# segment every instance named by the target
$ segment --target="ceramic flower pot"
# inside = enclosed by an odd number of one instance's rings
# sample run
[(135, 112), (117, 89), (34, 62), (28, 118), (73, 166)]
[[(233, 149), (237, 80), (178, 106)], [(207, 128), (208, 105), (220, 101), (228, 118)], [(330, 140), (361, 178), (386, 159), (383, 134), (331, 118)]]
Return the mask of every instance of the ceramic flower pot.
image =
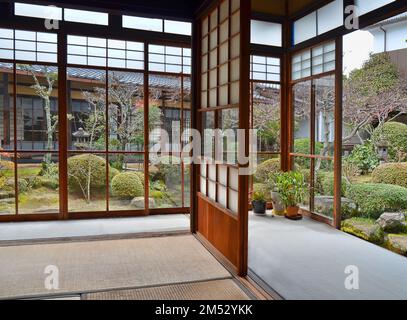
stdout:
[(289, 217), (297, 217), (299, 214), (299, 209), (301, 209), (297, 206), (295, 207), (288, 207), (286, 210), (286, 215)]
[(284, 216), (285, 213), (284, 206), (282, 203), (280, 194), (277, 192), (271, 192), (271, 196), (273, 207), (273, 213), (276, 215), (280, 216)]

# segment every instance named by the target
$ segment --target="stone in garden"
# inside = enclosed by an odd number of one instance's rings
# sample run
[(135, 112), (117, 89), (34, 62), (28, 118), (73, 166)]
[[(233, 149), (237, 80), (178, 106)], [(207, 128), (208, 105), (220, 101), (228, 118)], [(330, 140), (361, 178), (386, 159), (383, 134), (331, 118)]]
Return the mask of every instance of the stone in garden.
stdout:
[[(131, 206), (132, 206), (138, 209), (144, 209), (145, 207), (145, 198), (143, 197), (135, 197), (131, 202)], [(155, 200), (151, 198), (149, 200), (149, 207), (151, 208), (155, 207)]]
[[(334, 205), (334, 196), (315, 196), (315, 210), (319, 213), (323, 214), (330, 217), (333, 217)], [(346, 198), (342, 198), (341, 202), (342, 208), (342, 217), (345, 219), (350, 218), (356, 216), (358, 212), (357, 205), (351, 200)]]
[(378, 244), (382, 244), (384, 240), (384, 234), (382, 230), (378, 224), (376, 224), (372, 221), (365, 219), (352, 218), (342, 222), (342, 231), (350, 234), (370, 242)]
[(0, 190), (0, 200), (4, 199), (13, 198), (14, 196), (14, 192), (12, 191), (6, 191), (2, 190), (1, 192)]
[(9, 198), (5, 199), (2, 199), (0, 200), (0, 204), (6, 205), (10, 205), (15, 203), (15, 198)]
[(407, 256), (407, 235), (396, 235), (392, 234), (387, 236), (386, 243), (387, 247), (392, 251), (402, 255)]
[(382, 229), (387, 232), (392, 233), (397, 233), (402, 231), (405, 230), (406, 226), (405, 217), (403, 213), (385, 213), (380, 216), (380, 217), (377, 221), (377, 222)]

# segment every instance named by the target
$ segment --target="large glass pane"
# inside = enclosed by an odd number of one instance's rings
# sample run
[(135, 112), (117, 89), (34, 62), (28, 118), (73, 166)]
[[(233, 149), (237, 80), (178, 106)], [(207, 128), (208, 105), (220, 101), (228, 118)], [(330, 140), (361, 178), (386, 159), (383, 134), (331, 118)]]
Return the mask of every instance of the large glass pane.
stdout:
[(109, 71), (108, 75), (109, 119), (109, 151), (131, 151), (142, 152), (144, 149), (144, 111), (143, 74), (126, 72)]
[(334, 180), (333, 161), (317, 159), (315, 160), (314, 181), (314, 213), (333, 219), (334, 205)]
[[(70, 154), (68, 160), (68, 184), (69, 198), (68, 200), (69, 212), (104, 212), (107, 210), (106, 194), (106, 188), (107, 184), (106, 179), (107, 174), (106, 159), (104, 155), (92, 154)], [(114, 171), (109, 168), (110, 175)]]
[(258, 152), (280, 152), (280, 130), (281, 126), (280, 105), (280, 86), (275, 84), (255, 83), (253, 85), (253, 128), (258, 130)]
[(177, 208), (182, 207), (182, 177), (181, 158), (174, 156), (163, 156), (157, 158), (150, 162), (149, 168), (151, 208)]
[(68, 113), (69, 121), (68, 134), (69, 150), (106, 151), (106, 142), (105, 138), (106, 134), (106, 75), (105, 71), (88, 69), (68, 68)]
[(162, 151), (179, 153), (181, 149), (180, 143), (181, 141), (181, 122), (182, 102), (181, 87), (182, 83), (180, 77), (164, 76), (151, 74), (149, 78), (149, 90), (150, 94), (149, 117), (150, 139), (150, 148), (156, 145), (161, 144)]
[(59, 167), (58, 163), (59, 159), (57, 154), (27, 153), (19, 153), (17, 161), (18, 189), (18, 210), (19, 214), (42, 214), (59, 213)]
[(17, 128), (18, 150), (33, 150), (56, 151), (58, 147), (58, 93), (57, 68), (50, 66), (28, 65), (18, 65), (19, 73), (17, 76)]
[(315, 112), (315, 155), (326, 156), (334, 156), (335, 122), (335, 75), (324, 77), (315, 80), (315, 105), (316, 103)]
[(304, 175), (305, 181), (308, 187), (308, 191), (306, 193), (303, 201), (300, 205), (301, 209), (308, 211), (310, 211), (310, 203), (312, 191), (311, 186), (312, 186), (311, 173), (311, 159), (309, 159), (302, 157), (295, 157), (294, 160), (294, 170), (299, 171)]
[(14, 149), (14, 119), (13, 96), (13, 84), (14, 80), (13, 71), (13, 65), (6, 63), (0, 63), (1, 68), (3, 72), (0, 72), (0, 150), (7, 150)]
[(311, 113), (311, 81), (306, 81), (304, 82), (298, 83), (293, 86), (293, 93), (294, 115), (294, 141), (293, 152), (299, 154), (311, 154), (311, 125), (310, 121)]
[(15, 214), (15, 166), (14, 155), (10, 153), (6, 153), (2, 152), (0, 155), (0, 215), (11, 215)]
[[(110, 171), (109, 175), (110, 187), (109, 210), (112, 211), (119, 211), (142, 210), (145, 208), (145, 186), (144, 163), (144, 156), (136, 154), (132, 155), (112, 154), (109, 157)], [(153, 204), (154, 200), (150, 200), (150, 204)]]

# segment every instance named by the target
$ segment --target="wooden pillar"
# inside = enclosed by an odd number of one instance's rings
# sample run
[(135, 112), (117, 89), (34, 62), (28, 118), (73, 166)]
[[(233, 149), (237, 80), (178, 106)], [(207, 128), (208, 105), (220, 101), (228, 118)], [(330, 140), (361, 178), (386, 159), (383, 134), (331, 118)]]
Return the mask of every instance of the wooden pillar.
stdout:
[(336, 40), (336, 63), (335, 86), (335, 132), (334, 155), (334, 227), (340, 229), (341, 225), (341, 210), (342, 188), (342, 149), (343, 111), (343, 57), (342, 53), (343, 49), (343, 38), (340, 35)]
[(59, 132), (58, 136), (59, 142), (59, 182), (60, 204), (60, 219), (69, 219), (68, 210), (68, 183), (67, 160), (68, 152), (67, 154), (68, 146), (68, 120), (67, 116), (68, 112), (67, 103), (68, 105), (67, 88), (67, 35), (61, 28), (58, 37), (58, 106)]

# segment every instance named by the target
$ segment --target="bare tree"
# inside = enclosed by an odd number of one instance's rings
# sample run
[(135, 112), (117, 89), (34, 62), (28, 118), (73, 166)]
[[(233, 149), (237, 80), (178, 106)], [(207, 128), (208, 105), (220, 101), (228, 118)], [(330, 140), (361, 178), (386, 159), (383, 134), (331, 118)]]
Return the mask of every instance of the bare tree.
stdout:
[[(46, 150), (51, 152), (52, 148), (54, 135), (57, 129), (58, 125), (58, 115), (53, 116), (51, 112), (51, 97), (54, 90), (54, 86), (58, 79), (57, 73), (50, 68), (52, 67), (44, 66), (18, 65), (18, 68), (30, 74), (34, 80), (34, 84), (32, 87), (37, 95), (43, 100), (43, 104), (45, 115), (46, 132), (47, 138)], [(44, 163), (47, 169), (51, 163), (51, 153), (46, 153), (44, 157)], [(45, 79), (45, 83), (40, 81), (39, 78), (40, 77)]]

